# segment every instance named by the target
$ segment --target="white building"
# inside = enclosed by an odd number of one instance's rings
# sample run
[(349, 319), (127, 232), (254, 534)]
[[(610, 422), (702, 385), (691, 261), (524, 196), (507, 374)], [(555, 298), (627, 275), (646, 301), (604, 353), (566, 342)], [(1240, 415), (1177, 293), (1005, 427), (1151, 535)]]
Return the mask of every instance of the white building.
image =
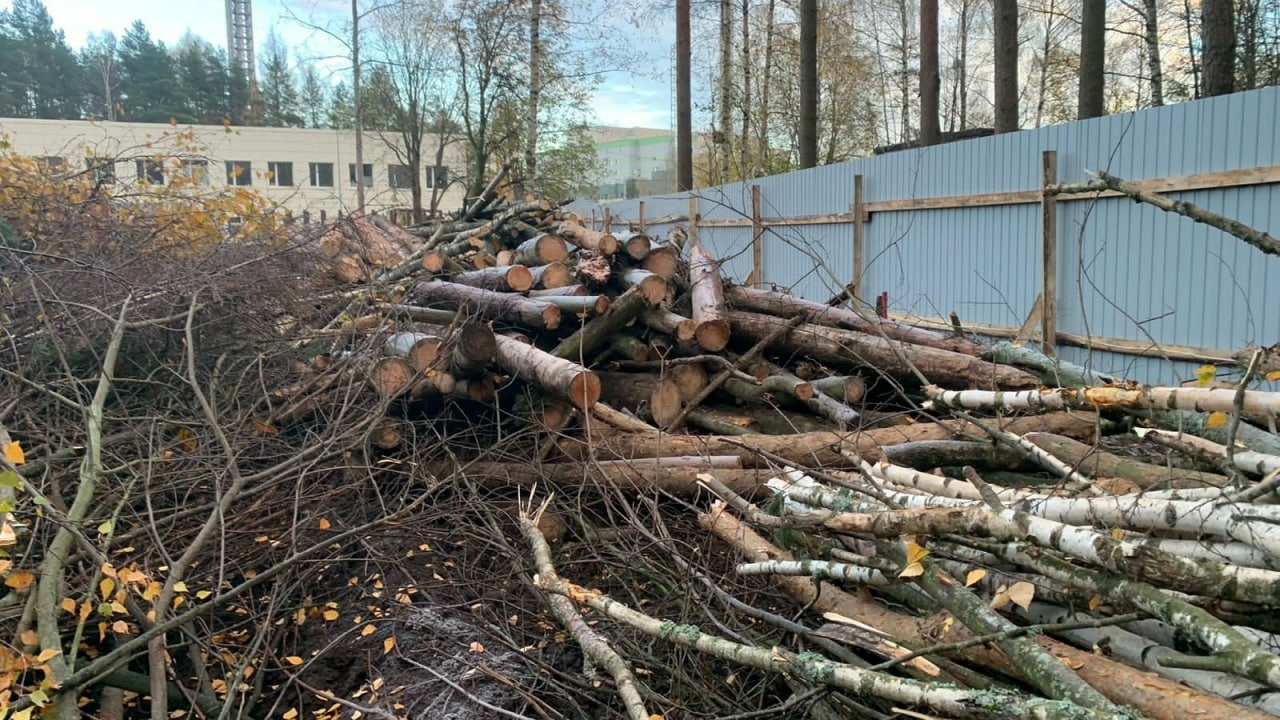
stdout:
[[(39, 158), (56, 167), (92, 170), (106, 183), (135, 183), (146, 177), (154, 184), (164, 183), (176, 173), (198, 177), (206, 184), (248, 187), (296, 215), (347, 212), (356, 206), (355, 132), (348, 130), (252, 127), (180, 126), (121, 122), (0, 118), (0, 131), (14, 152)], [(392, 134), (385, 140), (377, 133), (364, 133), (362, 175), (366, 188), (366, 208), (370, 211), (390, 214), (412, 208), (409, 168), (399, 161), (387, 142), (397, 140)], [(423, 206), (429, 209), (433, 190), (441, 194), (438, 205), (441, 212), (461, 208), (465, 190), (461, 178), (465, 163), (458, 147), (447, 148), (445, 166), (423, 168)], [(434, 144), (429, 137), (426, 144), (434, 159)]]

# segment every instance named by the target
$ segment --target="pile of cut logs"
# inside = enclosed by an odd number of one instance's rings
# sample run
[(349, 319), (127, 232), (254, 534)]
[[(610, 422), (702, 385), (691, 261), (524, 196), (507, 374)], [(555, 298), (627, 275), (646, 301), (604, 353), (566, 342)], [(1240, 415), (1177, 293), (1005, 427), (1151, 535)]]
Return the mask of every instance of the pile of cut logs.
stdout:
[[(627, 486), (723, 500), (701, 516), (702, 525), (742, 552), (741, 574), (770, 574), (804, 606), (822, 611), (827, 622), (806, 631), (853, 648), (877, 666), (805, 656), (828, 684), (950, 717), (1001, 716), (991, 703), (1011, 708), (1005, 716), (1080, 717), (1153, 717), (1258, 717), (1280, 710), (1275, 608), (1280, 607), (1280, 517), (1274, 509), (1280, 482), (1280, 396), (1249, 385), (1280, 378), (1280, 359), (1257, 349), (1237, 387), (1149, 388), (1048, 359), (1033, 349), (910, 327), (868, 313), (731, 282), (713, 256), (681, 227), (661, 237), (591, 228), (546, 201), (495, 207), (479, 200), (458, 219), (408, 231), (359, 216), (324, 248), (335, 275), (369, 282), (328, 325), (336, 337), (267, 421), (296, 422), (326, 401), (337, 376), (362, 375), (384, 402), (435, 396), (529, 410), (531, 426), (557, 431), (558, 442), (516, 464), (509, 448), (468, 458), (467, 475), (491, 484), (576, 484), (589, 475)], [(773, 671), (799, 660), (774, 648), (755, 667)], [(917, 615), (885, 610), (866, 588)], [(457, 467), (441, 458), (434, 470), (447, 475)], [(401, 434), (389, 429), (383, 447), (394, 448)], [(361, 244), (372, 228), (386, 238)], [(1159, 460), (1135, 459), (1135, 446)]]

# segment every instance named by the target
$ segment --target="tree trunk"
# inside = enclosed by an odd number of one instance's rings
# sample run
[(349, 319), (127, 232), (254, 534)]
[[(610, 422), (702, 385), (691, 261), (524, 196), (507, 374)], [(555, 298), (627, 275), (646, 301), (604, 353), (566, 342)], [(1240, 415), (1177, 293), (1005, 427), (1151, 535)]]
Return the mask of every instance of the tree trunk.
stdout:
[(609, 339), (609, 352), (611, 357), (620, 358), (625, 361), (636, 362), (648, 362), (652, 357), (652, 350), (645, 342), (631, 335), (618, 334)]
[(968, 57), (970, 18), (970, 0), (961, 0), (959, 23), (960, 44), (957, 73), (957, 96), (959, 129), (964, 130), (968, 127), (967, 123), (968, 97)]
[(736, 378), (726, 380), (722, 389), (737, 400), (748, 403), (756, 403), (764, 401), (768, 395), (782, 395), (801, 402), (811, 399), (816, 395), (812, 385), (788, 373), (767, 376), (758, 386)]
[(676, 0), (676, 67), (677, 143), (677, 192), (690, 192), (694, 187), (693, 176), (692, 120), (691, 105), (691, 51), (690, 12), (691, 0)]
[(681, 258), (679, 250), (666, 243), (655, 243), (641, 262), (641, 268), (657, 275), (669, 281), (676, 277), (679, 273), (681, 264)]
[(563, 313), (592, 317), (604, 314), (612, 305), (612, 301), (605, 295), (544, 295), (539, 300), (555, 305), (560, 308)]
[(733, 21), (731, 0), (720, 0), (719, 5), (720, 33), (720, 63), (718, 103), (719, 117), (717, 132), (714, 134), (718, 157), (718, 184), (727, 184), (729, 180), (729, 165), (730, 153), (729, 142), (732, 111), (732, 39)]
[(413, 295), (421, 301), (441, 304), (455, 310), (463, 308), (489, 319), (516, 322), (527, 326), (551, 330), (559, 327), (561, 316), (560, 308), (549, 303), (514, 294), (500, 293), (438, 280), (416, 284)]
[(750, 41), (750, 12), (751, 0), (741, 0), (741, 38), (742, 42), (741, 57), (742, 76), (741, 121), (741, 130), (739, 143), (740, 159), (739, 178), (744, 181), (750, 177), (755, 177), (750, 166), (750, 150), (752, 145), (750, 135), (751, 79), (752, 81)]
[(1080, 63), (1078, 81), (1078, 119), (1082, 120), (1092, 118), (1101, 117), (1104, 113), (1104, 78), (1105, 56), (1106, 0), (1082, 0), (1082, 9)]
[(800, 0), (799, 7), (800, 42), (799, 55), (799, 95), (800, 101), (799, 124), (799, 159), (801, 168), (811, 168), (817, 164), (818, 106), (819, 101), (817, 29), (818, 19), (818, 0)]
[(883, 332), (886, 337), (904, 342), (956, 352), (976, 357), (982, 352), (982, 346), (968, 339), (888, 321), (871, 322), (855, 312), (803, 299), (789, 294), (735, 285), (729, 288), (725, 294), (729, 304), (735, 308), (787, 318), (804, 315), (807, 322), (818, 325), (850, 329), (873, 335)]
[(630, 269), (616, 276), (617, 284), (625, 289), (639, 289), (647, 300), (650, 306), (656, 306), (667, 296), (667, 282), (657, 275), (641, 269)]
[(1203, 89), (1204, 97), (1210, 97), (1233, 93), (1235, 89), (1235, 68), (1236, 38), (1233, 0), (1201, 0), (1201, 30)]
[(351, 0), (352, 26), (352, 58), (353, 84), (354, 146), (356, 201), (355, 211), (363, 212), (365, 205), (365, 187), (363, 181), (363, 120), (361, 90), (360, 31), (359, 26), (360, 14), (357, 0)]
[[(1006, 389), (1023, 389), (1039, 387), (1039, 379), (1033, 375), (1011, 367), (989, 363), (967, 355), (904, 343), (892, 343), (878, 337), (852, 331), (803, 324), (782, 335), (772, 346), (776, 351), (808, 355), (824, 362), (843, 366), (862, 365), (902, 377), (914, 377), (913, 366), (933, 383), (935, 378), (950, 378), (951, 382), (970, 387)], [(767, 315), (734, 311), (727, 314), (734, 331), (734, 337), (744, 342), (757, 342), (788, 321)]]
[[(710, 468), (699, 458), (689, 458), (686, 466), (652, 462), (600, 463), (557, 462), (538, 465), (526, 463), (468, 462), (465, 471), (468, 478), (488, 487), (530, 487), (536, 484), (541, 487), (547, 483), (571, 489), (582, 487), (583, 482), (604, 482), (615, 487), (649, 493), (658, 491), (689, 499), (706, 491), (699, 483), (698, 475), (709, 471), (735, 492), (746, 497), (753, 497), (771, 476), (769, 469)], [(444, 477), (453, 471), (453, 465), (439, 462), (430, 469)]]
[(758, 122), (759, 144), (755, 176), (759, 177), (768, 173), (771, 168), (771, 158), (769, 138), (770, 100), (774, 47), (776, 0), (769, 0), (766, 21), (766, 35), (763, 66), (760, 79), (760, 110)]
[(526, 193), (536, 195), (538, 191), (536, 183), (537, 169), (537, 153), (539, 122), (538, 116), (541, 85), (541, 68), (543, 60), (540, 38), (541, 0), (530, 0), (529, 13), (529, 96), (526, 121), (527, 127), (527, 137), (525, 151), (525, 172), (524, 185)]
[(730, 339), (730, 324), (726, 321), (723, 291), (723, 281), (720, 274), (720, 265), (699, 243), (690, 247), (690, 278), (693, 320), (695, 324), (695, 337), (702, 348), (710, 352), (718, 352), (726, 347)]
[(609, 232), (587, 228), (575, 222), (567, 221), (560, 223), (558, 229), (558, 234), (571, 243), (583, 249), (588, 250), (605, 257), (609, 257), (617, 253), (619, 246), (617, 238)]
[(529, 266), (543, 265), (566, 260), (569, 254), (568, 247), (563, 237), (555, 233), (543, 233), (521, 243), (515, 250), (513, 260), (518, 264)]
[(920, 144), (926, 146), (938, 144), (941, 138), (939, 111), (940, 78), (939, 65), (938, 21), (938, 0), (920, 0)]
[(589, 290), (586, 286), (579, 284), (571, 284), (560, 287), (531, 290), (526, 294), (531, 298), (543, 299), (553, 297), (585, 296), (590, 294)]
[(492, 267), (480, 270), (469, 271), (450, 276), (449, 282), (460, 284), (497, 292), (511, 292), (522, 293), (532, 288), (534, 280), (529, 268), (522, 265), (512, 265), (503, 267)]
[(866, 382), (859, 376), (853, 376), (833, 376), (810, 381), (814, 389), (842, 403), (851, 404), (860, 402), (866, 394)]
[(1019, 127), (1018, 108), (1018, 36), (1019, 24), (1017, 0), (993, 0), (994, 60), (994, 92), (995, 133), (1015, 132)]
[(682, 399), (676, 382), (657, 374), (624, 372), (598, 372), (602, 388), (601, 400), (612, 407), (630, 410), (643, 419), (660, 427), (667, 425), (679, 415), (682, 409)]
[(1102, 476), (1127, 480), (1140, 489), (1152, 489), (1186, 487), (1224, 487), (1229, 480), (1226, 476), (1189, 470), (1183, 470), (1145, 463), (1134, 459), (1115, 455), (1071, 439), (1044, 433), (1029, 433), (1023, 437), (1078, 470), (1092, 476)]
[(617, 332), (645, 309), (654, 305), (640, 288), (634, 288), (620, 295), (602, 315), (588, 322), (580, 329), (557, 345), (550, 353), (555, 356), (576, 361), (584, 361), (598, 349), (606, 344), (610, 336)]
[(668, 334), (680, 342), (686, 342), (694, 339), (695, 333), (695, 323), (690, 319), (679, 315), (664, 308), (652, 308), (641, 313), (640, 321), (650, 328)]
[(596, 374), (578, 364), (557, 357), (514, 339), (497, 335), (497, 362), (506, 371), (544, 389), (567, 399), (580, 409), (587, 411), (599, 401), (601, 394), (601, 382)]
[(709, 376), (701, 363), (686, 363), (672, 366), (667, 373), (676, 384), (682, 398), (687, 400), (696, 397), (708, 384)]
[(556, 261), (545, 264), (529, 267), (535, 288), (542, 289), (556, 289), (568, 286), (572, 279), (572, 271), (567, 265), (560, 261)]
[(1162, 55), (1160, 45), (1159, 22), (1157, 0), (1143, 0), (1144, 41), (1146, 45), (1151, 87), (1151, 103), (1154, 108), (1164, 105), (1163, 73), (1162, 68)]
[(650, 252), (652, 244), (651, 238), (647, 234), (639, 232), (631, 232), (615, 236), (615, 237), (626, 256), (636, 261), (643, 261)]
[[(559, 442), (561, 450), (570, 458), (585, 459), (594, 455), (602, 460), (617, 459), (621, 460), (686, 455), (735, 455), (741, 457), (744, 467), (767, 467), (771, 462), (755, 453), (759, 450), (781, 457), (786, 461), (812, 467), (850, 468), (858, 465), (840, 450), (851, 451), (869, 462), (877, 462), (881, 457), (880, 446), (925, 440), (941, 440), (961, 438), (989, 441), (988, 434), (971, 424), (957, 421), (945, 421), (866, 430), (855, 434), (824, 432), (778, 437), (762, 435), (708, 436), (649, 433), (618, 433), (603, 437), (593, 437), (591, 442), (566, 438)], [(1085, 413), (1058, 413), (1009, 419), (991, 419), (991, 425), (1016, 434), (1039, 431), (1066, 435), (1085, 442), (1093, 442), (1097, 415)]]

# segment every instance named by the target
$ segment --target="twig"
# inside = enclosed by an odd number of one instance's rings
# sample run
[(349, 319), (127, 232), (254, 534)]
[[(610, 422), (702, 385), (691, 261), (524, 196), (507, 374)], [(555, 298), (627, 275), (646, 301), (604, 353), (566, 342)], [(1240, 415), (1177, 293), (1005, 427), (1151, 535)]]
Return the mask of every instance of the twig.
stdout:
[(1233, 402), (1235, 409), (1227, 435), (1225, 446), (1228, 467), (1230, 468), (1232, 478), (1237, 482), (1237, 490), (1242, 489), (1244, 479), (1241, 474), (1235, 470), (1236, 435), (1242, 419), (1247, 388), (1257, 370), (1258, 364), (1264, 352), (1259, 348), (1254, 352), (1248, 365), (1238, 384)]

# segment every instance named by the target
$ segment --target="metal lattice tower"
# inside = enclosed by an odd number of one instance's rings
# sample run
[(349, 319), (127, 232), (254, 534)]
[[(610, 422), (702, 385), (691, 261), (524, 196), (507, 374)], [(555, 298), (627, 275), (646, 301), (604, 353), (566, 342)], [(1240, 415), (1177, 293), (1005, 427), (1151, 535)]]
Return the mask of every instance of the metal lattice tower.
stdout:
[(252, 0), (225, 0), (226, 12), (227, 44), (229, 66), (239, 66), (246, 74), (251, 88), (256, 87), (255, 56), (252, 23)]

